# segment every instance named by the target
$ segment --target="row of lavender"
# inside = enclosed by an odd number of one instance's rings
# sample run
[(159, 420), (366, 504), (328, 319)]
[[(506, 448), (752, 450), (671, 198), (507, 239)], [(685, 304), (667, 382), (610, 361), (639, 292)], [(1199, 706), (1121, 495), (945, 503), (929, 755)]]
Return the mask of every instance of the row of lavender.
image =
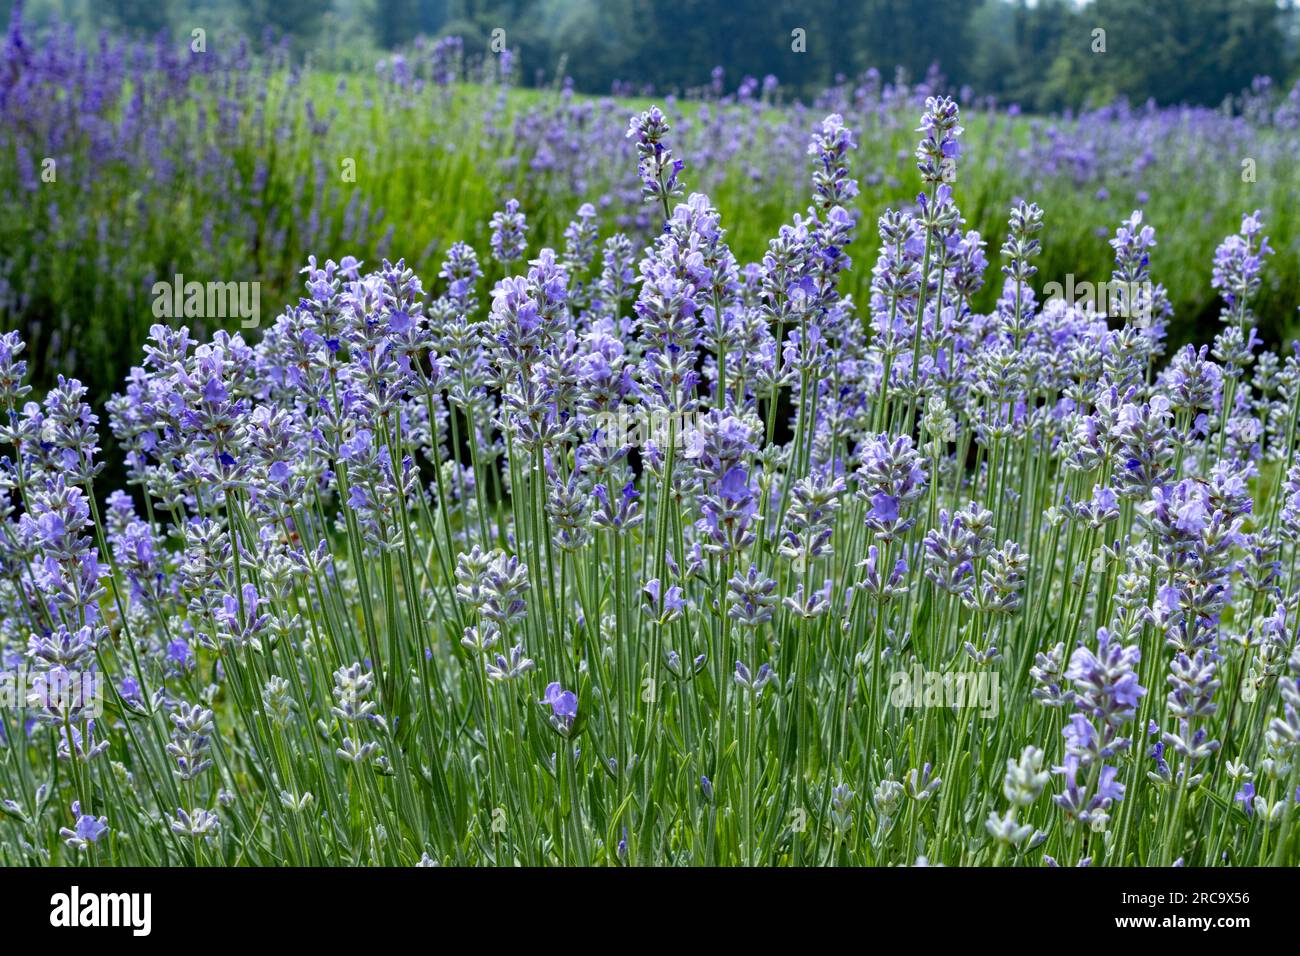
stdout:
[[(488, 249), (454, 244), (428, 287), (400, 261), (369, 272), (353, 257), (307, 265), (305, 294), (254, 345), (224, 331), (204, 342), (160, 324), (107, 415), (132, 484), (97, 505), (98, 421), (75, 380), (31, 401), (18, 334), (0, 337), (0, 439), (12, 448), (0, 477), (0, 625), (7, 671), (26, 673), (25, 707), (2, 709), (0, 860), (7, 863), (758, 864), (1296, 864), (1300, 731), (1296, 566), (1300, 465), (1294, 464), (1300, 359), (1260, 348), (1252, 305), (1274, 256), (1258, 214), (1220, 243), (1211, 266), (1223, 324), (1212, 345), (1164, 354), (1170, 297), (1149, 273), (1157, 236), (1135, 211), (1109, 243), (1132, 321), (1035, 294), (1048, 216), (1034, 203), (1012, 208), (993, 310), (971, 309), (989, 271), (985, 240), (964, 221), (950, 181), (963, 156), (957, 103), (930, 98), (915, 153), (923, 188), (914, 213), (885, 211), (865, 299), (844, 292), (862, 212), (854, 133), (837, 113), (816, 124), (808, 143), (812, 205), (778, 230), (759, 262), (739, 262), (708, 196), (683, 190), (692, 168), (673, 153), (669, 121), (653, 108), (630, 122), (646, 215), (663, 228), (646, 244), (617, 231), (601, 242), (602, 213), (584, 205), (557, 250), (532, 246), (526, 208), (511, 200), (491, 218)], [(504, 272), (484, 300), (484, 266)]]
[[(152, 320), (158, 282), (258, 283), (266, 314), (295, 293), (289, 278), (310, 251), (344, 248), (372, 262), (398, 257), (428, 275), (455, 241), (487, 242), (486, 222), (504, 194), (524, 202), (539, 240), (556, 245), (578, 206), (590, 201), (606, 223), (644, 241), (659, 224), (640, 207), (623, 101), (578, 97), (562, 84), (544, 92), (511, 89), (520, 68), (509, 53), (481, 58), (452, 38), (420, 45), (379, 65), (373, 76), (334, 76), (292, 64), (281, 48), (258, 50), (224, 36), (133, 44), (107, 35), (88, 45), (68, 29), (33, 39), (17, 13), (0, 52), (0, 320), (25, 334), (36, 377), (48, 385), (59, 371), (77, 373), (99, 399), (115, 387)], [(1165, 238), (1163, 260), (1185, 324), (1213, 313), (1203, 270), (1215, 243), (1242, 208), (1262, 208), (1280, 247), (1291, 252), (1296, 241), (1290, 168), (1300, 137), (1300, 89), (1283, 96), (1261, 84), (1227, 111), (1109, 107), (1078, 117), (1030, 120), (961, 92), (972, 132), (962, 173), (973, 227), (993, 235), (1006, 207), (1021, 197), (1089, 211), (1069, 219), (1041, 263), (1048, 277), (1096, 281), (1105, 275), (1109, 226), (1136, 206), (1159, 222), (1180, 222)], [(913, 85), (872, 73), (829, 89), (811, 107), (789, 102), (776, 78), (740, 78), (734, 87), (720, 74), (685, 100), (666, 104), (680, 154), (717, 207), (736, 219), (730, 238), (739, 256), (758, 259), (771, 235), (812, 185), (802, 157), (808, 128), (833, 111), (874, 145), (861, 159), (863, 199), (916, 213), (914, 186), (898, 175), (898, 157), (907, 155), (913, 118), (943, 83), (936, 75)], [(1292, 254), (1282, 258), (1260, 296), (1270, 304), (1268, 337), (1282, 333), (1300, 278)], [(251, 317), (199, 310), (190, 323), (202, 335)], [(859, 299), (869, 291), (865, 273), (845, 278)], [(853, 253), (870, 255), (870, 242), (860, 237)]]

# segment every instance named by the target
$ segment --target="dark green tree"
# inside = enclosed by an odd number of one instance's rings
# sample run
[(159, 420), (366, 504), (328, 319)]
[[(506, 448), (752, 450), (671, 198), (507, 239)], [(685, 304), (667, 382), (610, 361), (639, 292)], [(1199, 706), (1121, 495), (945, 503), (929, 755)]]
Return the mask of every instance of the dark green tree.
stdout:
[(410, 43), (421, 32), (420, 15), (420, 3), (416, 0), (376, 0), (375, 11), (375, 38), (378, 45), (385, 49), (391, 49)]
[(309, 49), (320, 28), (323, 17), (328, 10), (328, 5), (315, 0), (236, 0), (245, 28), (258, 37), (268, 29), (277, 35), (291, 37), (295, 48), (301, 51)]
[(175, 5), (174, 0), (104, 0), (96, 7), (108, 24), (135, 35), (153, 35), (172, 26), (172, 16)]

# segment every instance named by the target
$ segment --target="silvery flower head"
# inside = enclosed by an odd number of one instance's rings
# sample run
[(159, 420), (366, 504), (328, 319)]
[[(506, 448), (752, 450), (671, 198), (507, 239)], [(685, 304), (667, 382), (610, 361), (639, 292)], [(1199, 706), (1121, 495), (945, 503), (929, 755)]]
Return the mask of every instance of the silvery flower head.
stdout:
[(499, 627), (493, 621), (485, 621), (477, 626), (470, 626), (466, 628), (460, 642), (466, 649), (475, 654), (485, 654), (496, 645), (500, 637)]
[(932, 774), (932, 766), (927, 762), (920, 770), (912, 768), (904, 775), (903, 788), (906, 795), (918, 802), (923, 802), (931, 798), (939, 789), (942, 783), (942, 779)]
[(176, 760), (177, 766), (173, 771), (179, 781), (191, 781), (213, 765), (207, 758), (213, 726), (214, 713), (197, 705), (189, 706), (183, 704), (169, 716), (174, 726), (171, 740), (166, 747), (166, 752)]
[(27, 362), (16, 357), (25, 350), (26, 345), (16, 330), (0, 334), (0, 406), (15, 407), (32, 390), (29, 385), (24, 384), (27, 372)]
[(873, 801), (881, 818), (893, 818), (905, 790), (903, 784), (891, 778), (887, 778), (881, 781), (876, 787), (873, 793)]
[(1017, 824), (1014, 808), (1010, 808), (1001, 816), (995, 811), (991, 810), (985, 822), (985, 828), (997, 843), (1014, 846), (1018, 845), (1030, 837), (1034, 831), (1034, 826), (1026, 824)]
[(909, 529), (915, 520), (905, 516), (907, 507), (925, 492), (928, 476), (924, 463), (915, 449), (911, 436), (883, 433), (869, 438), (858, 451), (859, 466), (855, 474), (858, 497), (870, 505), (865, 524), (884, 541), (891, 541)]
[(333, 693), (336, 702), (330, 711), (343, 722), (353, 722), (379, 719), (375, 713), (376, 703), (368, 699), (374, 688), (374, 678), (372, 673), (365, 671), (360, 663), (354, 663), (346, 667), (342, 667), (335, 671)]
[(923, 541), (925, 565), (925, 576), (940, 589), (951, 594), (964, 595), (970, 591), (974, 583), (973, 569), (980, 543), (979, 538), (966, 526), (964, 513), (950, 514), (947, 509), (940, 509), (938, 517), (939, 526), (927, 532)]
[(527, 245), (526, 235), (528, 230), (526, 219), (517, 200), (512, 198), (507, 201), (505, 208), (494, 213), (489, 224), (491, 231), (490, 245), (495, 259), (506, 266), (523, 258)]
[(964, 130), (959, 124), (959, 105), (948, 97), (927, 97), (921, 126), (916, 131), (924, 134), (916, 150), (917, 167), (925, 183), (933, 184), (955, 180), (956, 161), (960, 155), (958, 139)]
[(27, 689), (26, 702), (33, 718), (40, 724), (61, 727), (68, 723), (76, 723), (100, 713), (102, 709), (103, 689), (102, 678), (91, 661), (84, 670), (70, 670), (60, 664), (32, 672)]
[(485, 590), (487, 570), (495, 554), (494, 552), (485, 553), (475, 544), (467, 551), (462, 551), (457, 555), (455, 573), (456, 583), (456, 595), (459, 600), (473, 608), (481, 608), (489, 598)]
[(1002, 254), (1009, 260), (1009, 264), (1002, 267), (1003, 273), (1010, 282), (1022, 285), (1034, 276), (1038, 270), (1031, 262), (1041, 252), (1041, 243), (1036, 237), (1043, 227), (1045, 217), (1042, 210), (1036, 203), (1026, 203), (1022, 201), (1012, 208), (1009, 219), (1008, 236), (1001, 249)]
[(749, 693), (756, 699), (760, 697), (764, 687), (775, 678), (775, 673), (770, 665), (766, 663), (760, 666), (757, 674), (751, 674), (750, 670), (743, 662), (737, 661), (735, 665), (734, 679), (737, 685)]
[(771, 620), (779, 599), (775, 592), (777, 581), (761, 573), (756, 565), (751, 565), (746, 574), (737, 573), (727, 582), (729, 605), (727, 613), (730, 618), (745, 627), (753, 628)]
[(989, 553), (985, 568), (982, 574), (978, 606), (988, 614), (1011, 614), (1020, 609), (1021, 595), (1025, 582), (1029, 564), (1029, 558), (1014, 540), (1007, 540), (1002, 547)]
[(665, 205), (669, 197), (680, 195), (684, 191), (678, 179), (685, 165), (681, 160), (675, 160), (665, 141), (670, 128), (666, 118), (658, 106), (653, 106), (648, 110), (630, 119), (626, 137), (634, 140), (638, 156), (638, 172), (641, 178), (643, 199), (647, 202), (662, 201)]
[(534, 668), (536, 662), (525, 656), (522, 644), (511, 648), (508, 656), (500, 654), (496, 655), (495, 660), (485, 663), (488, 678), (495, 682), (507, 681), (516, 679)]
[(276, 726), (283, 727), (289, 722), (296, 708), (296, 703), (292, 697), (289, 683), (285, 678), (273, 675), (268, 680), (263, 690), (262, 698), (264, 711), (267, 716)]
[(827, 116), (812, 135), (806, 153), (815, 158), (813, 181), (815, 200), (819, 209), (825, 213), (835, 206), (847, 206), (858, 193), (857, 182), (849, 176), (848, 152), (857, 148), (852, 132), (844, 124), (843, 118), (838, 112)]
[(1065, 645), (1059, 642), (1046, 652), (1040, 652), (1035, 655), (1035, 663), (1029, 670), (1035, 685), (1030, 695), (1041, 704), (1048, 707), (1072, 707), (1074, 702), (1074, 694), (1065, 675)]
[(831, 543), (834, 527), (834, 518), (840, 504), (839, 498), (847, 488), (844, 479), (825, 470), (820, 470), (794, 484), (786, 516), (779, 552), (801, 568), (814, 559), (829, 556), (833, 553)]
[(288, 791), (282, 790), (279, 794), (280, 803), (289, 813), (299, 814), (308, 809), (314, 803), (314, 798), (311, 792), (306, 792), (300, 795), (296, 795)]
[(70, 670), (74, 670), (93, 660), (95, 655), (96, 642), (94, 629), (88, 626), (70, 630), (61, 622), (52, 633), (31, 636), (28, 645), (28, 653), (33, 659), (54, 666), (61, 666)]
[(530, 588), (527, 565), (522, 564), (517, 557), (498, 550), (493, 555), (487, 566), (484, 576), (484, 591), (486, 599), (480, 610), (485, 618), (503, 626), (521, 620), (526, 613), (527, 606), (523, 596)]
[(378, 761), (381, 757), (379, 745), (372, 741), (361, 744), (350, 737), (345, 737), (340, 747), (335, 752), (338, 757), (344, 761), (358, 766), (364, 764)]
[(1026, 746), (1018, 759), (1007, 759), (1007, 770), (1003, 784), (1004, 795), (1013, 806), (1025, 807), (1037, 800), (1049, 780), (1050, 774), (1042, 768), (1044, 755), (1042, 750), (1031, 746)]
[(852, 808), (856, 795), (846, 784), (841, 783), (832, 789), (830, 810), (832, 826), (836, 833), (842, 834), (846, 833), (852, 828), (853, 820)]
[(180, 835), (190, 837), (203, 837), (209, 840), (220, 831), (220, 821), (215, 813), (202, 808), (198, 808), (188, 812), (182, 808), (177, 808), (176, 817), (171, 823), (171, 830)]

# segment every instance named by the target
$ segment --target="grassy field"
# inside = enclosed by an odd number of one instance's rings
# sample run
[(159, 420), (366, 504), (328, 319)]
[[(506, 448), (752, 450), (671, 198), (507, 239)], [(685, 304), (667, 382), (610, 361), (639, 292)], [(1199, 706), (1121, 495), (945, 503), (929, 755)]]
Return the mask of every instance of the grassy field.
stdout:
[[(420, 83), (388, 72), (364, 77), (291, 72), (276, 62), (224, 61), (134, 71), (92, 65), (78, 75), (34, 64), (9, 100), (0, 135), (0, 323), (27, 335), (38, 381), (50, 381), (54, 371), (80, 375), (101, 398), (118, 386), (151, 322), (152, 284), (180, 275), (203, 282), (258, 282), (263, 323), (296, 300), (306, 256), (403, 259), (431, 282), (447, 246), (460, 239), (485, 252), (489, 217), (509, 196), (519, 198), (530, 225), (529, 251), (561, 243), (563, 230), (582, 201), (595, 202), (602, 237), (624, 229), (643, 242), (651, 227), (637, 201), (635, 160), (622, 132), (643, 101), (576, 96), (561, 90), (517, 90), (496, 82)], [(1013, 201), (1032, 200), (1051, 212), (1039, 281), (1106, 281), (1113, 257), (1106, 240), (1131, 211), (1141, 207), (1159, 235), (1152, 276), (1168, 288), (1177, 313), (1170, 336), (1175, 345), (1211, 328), (1217, 311), (1208, 281), (1213, 249), (1248, 210), (1261, 209), (1277, 254), (1258, 304), (1262, 335), (1275, 341), (1291, 333), (1300, 283), (1294, 129), (1200, 110), (1114, 111), (1069, 120), (1025, 117), (976, 105), (967, 106), (958, 197), (968, 221), (997, 252)], [(688, 190), (709, 193), (740, 262), (758, 261), (778, 228), (804, 207), (809, 181), (802, 155), (808, 133), (827, 111), (841, 111), (861, 144), (852, 161), (862, 189), (854, 208), (864, 222), (849, 253), (862, 266), (873, 260), (878, 241), (871, 223), (888, 208), (912, 208), (920, 185), (911, 163), (914, 117), (928, 88), (865, 85), (828, 91), (816, 107), (778, 105), (780, 89), (761, 100), (668, 103)], [(871, 272), (859, 267), (846, 277), (847, 291), (863, 302)], [(987, 310), (999, 291), (991, 282), (973, 304)], [(224, 322), (208, 316), (190, 323), (209, 332)], [(1254, 161), (1253, 182), (1243, 181), (1245, 160)]]

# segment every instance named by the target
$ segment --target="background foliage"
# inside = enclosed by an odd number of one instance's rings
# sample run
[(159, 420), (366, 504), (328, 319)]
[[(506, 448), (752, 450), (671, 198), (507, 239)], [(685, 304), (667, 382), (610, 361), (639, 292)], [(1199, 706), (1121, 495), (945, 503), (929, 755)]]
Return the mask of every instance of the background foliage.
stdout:
[[(1036, 111), (1077, 108), (1123, 96), (1138, 101), (1214, 105), (1248, 85), (1259, 74), (1281, 81), (1295, 74), (1300, 23), (1295, 0), (1039, 0), (729, 0), (325, 0), (33, 0), (26, 5), (33, 23), (73, 19), (89, 30), (108, 25), (144, 36), (165, 29), (186, 33), (195, 27), (289, 34), (298, 55), (354, 64), (365, 47), (394, 50), (418, 36), (461, 35), (470, 49), (483, 49), (493, 29), (505, 29), (509, 45), (523, 52), (525, 83), (563, 68), (581, 91), (606, 92), (619, 80), (664, 90), (698, 85), (719, 64), (733, 75), (773, 73), (805, 94), (872, 67), (888, 71), (900, 66), (916, 77), (937, 62), (951, 81)], [(807, 56), (791, 57), (791, 30), (806, 30)], [(1107, 57), (1092, 56), (1093, 29), (1106, 30)], [(3, 0), (0, 10), (7, 13), (14, 0)]]

